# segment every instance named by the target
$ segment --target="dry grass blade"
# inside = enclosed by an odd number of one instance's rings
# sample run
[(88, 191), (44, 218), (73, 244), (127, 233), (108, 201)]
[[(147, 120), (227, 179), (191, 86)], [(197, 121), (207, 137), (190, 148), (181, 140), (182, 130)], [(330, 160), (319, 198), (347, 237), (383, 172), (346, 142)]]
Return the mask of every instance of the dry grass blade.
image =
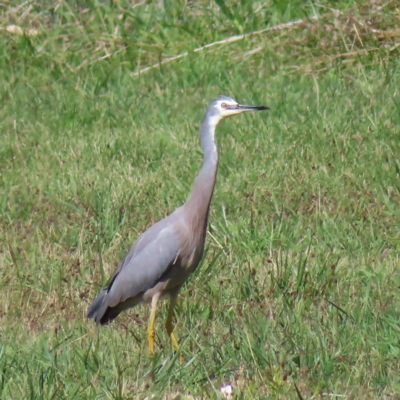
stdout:
[[(306, 18), (277, 25), (259, 30), (239, 35), (232, 36), (222, 40), (213, 42), (200, 47), (193, 50), (193, 52), (199, 52), (206, 49), (219, 45), (223, 45), (228, 44), (242, 40), (246, 38), (268, 32), (278, 31), (282, 30), (295, 28), (305, 24), (311, 20), (316, 20), (321, 17), (316, 15), (309, 18)], [(150, 70), (162, 65), (182, 58), (188, 55), (189, 53), (188, 51), (165, 59), (159, 62), (135, 72), (131, 75), (136, 76), (142, 74)], [(326, 16), (327, 14), (322, 15)]]
[(5, 31), (12, 34), (20, 35), (35, 36), (39, 34), (39, 31), (36, 29), (29, 29), (25, 30), (19, 26), (17, 25), (9, 25), (4, 28), (5, 27), (0, 27), (0, 30)]

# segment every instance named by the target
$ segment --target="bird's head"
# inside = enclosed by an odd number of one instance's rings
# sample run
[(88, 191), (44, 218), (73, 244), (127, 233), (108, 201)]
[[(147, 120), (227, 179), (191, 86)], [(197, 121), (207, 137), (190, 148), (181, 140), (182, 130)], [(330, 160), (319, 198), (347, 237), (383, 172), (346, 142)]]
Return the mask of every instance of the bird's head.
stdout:
[(253, 111), (267, 110), (270, 108), (263, 106), (258, 106), (252, 105), (240, 104), (235, 100), (227, 96), (222, 95), (214, 99), (209, 108), (207, 113), (210, 118), (214, 119), (217, 124), (221, 119), (238, 114), (246, 112)]

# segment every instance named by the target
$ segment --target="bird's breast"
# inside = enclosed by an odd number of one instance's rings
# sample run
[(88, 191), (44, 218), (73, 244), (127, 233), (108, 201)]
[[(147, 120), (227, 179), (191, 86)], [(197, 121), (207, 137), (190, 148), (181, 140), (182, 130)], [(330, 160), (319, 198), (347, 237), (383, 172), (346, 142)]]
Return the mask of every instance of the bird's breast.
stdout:
[(204, 243), (200, 243), (195, 246), (194, 246), (188, 251), (186, 253), (180, 260), (181, 268), (185, 270), (189, 273), (191, 273), (195, 270), (202, 258), (204, 250)]

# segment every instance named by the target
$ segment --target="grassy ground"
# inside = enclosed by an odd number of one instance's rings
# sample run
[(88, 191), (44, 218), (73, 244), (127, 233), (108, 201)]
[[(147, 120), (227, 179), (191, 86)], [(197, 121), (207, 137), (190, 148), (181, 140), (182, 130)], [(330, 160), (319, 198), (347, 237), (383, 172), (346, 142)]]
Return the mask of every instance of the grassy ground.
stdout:
[[(237, 399), (397, 398), (400, 391), (400, 276), (399, 271), (400, 73), (398, 17), (396, 2), (314, 2), (296, 0), (256, 2), (208, 1), (129, 2), (87, 1), (85, 7), (70, 1), (2, 4), (0, 40), (0, 270), (1, 299), (0, 316), (0, 399), (71, 399), (186, 398), (218, 398), (221, 385), (231, 382)], [(147, 307), (140, 307), (119, 317), (111, 326), (98, 328), (85, 319), (86, 309), (128, 247), (143, 230), (184, 202), (201, 162), (197, 131), (206, 105), (218, 94), (233, 95), (238, 101), (270, 105), (270, 112), (238, 117), (222, 122), (217, 134), (221, 160), (216, 190), (212, 205), (206, 258), (183, 289), (176, 312), (177, 331), (185, 361), (180, 363), (173, 354), (163, 324), (166, 306), (161, 308), (157, 336), (158, 353), (150, 360), (146, 354)], [(305, 22), (193, 52), (202, 45), (299, 19)], [(141, 69), (188, 51), (187, 55), (138, 74)]]

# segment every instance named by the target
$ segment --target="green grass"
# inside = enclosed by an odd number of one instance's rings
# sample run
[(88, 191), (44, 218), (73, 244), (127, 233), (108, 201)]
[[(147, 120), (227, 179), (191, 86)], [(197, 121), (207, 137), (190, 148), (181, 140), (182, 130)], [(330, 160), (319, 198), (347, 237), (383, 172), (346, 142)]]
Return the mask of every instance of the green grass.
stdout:
[[(0, 399), (65, 399), (194, 398), (219, 398), (221, 385), (232, 382), (237, 399), (394, 398), (400, 393), (400, 276), (399, 271), (400, 225), (400, 73), (398, 13), (394, 2), (309, 2), (296, 0), (257, 2), (215, 1), (137, 3), (124, 1), (87, 1), (85, 7), (69, 1), (1, 5), (0, 43), (0, 288)], [(123, 314), (110, 326), (98, 328), (84, 317), (89, 304), (140, 232), (184, 203), (201, 162), (197, 130), (207, 104), (219, 94), (228, 94), (243, 102), (269, 105), (271, 111), (223, 120), (217, 132), (220, 157), (218, 180), (212, 204), (206, 258), (183, 289), (176, 310), (176, 332), (186, 361), (180, 362), (173, 353), (163, 326), (167, 305), (161, 306), (157, 327), (157, 354), (151, 359), (146, 355), (147, 306)], [(293, 28), (259, 34), (194, 53), (195, 48), (231, 36), (317, 15), (321, 17)], [(134, 72), (187, 50), (190, 54), (136, 76)], [(37, 31), (37, 35), (11, 33), (3, 28), (12, 24)], [(341, 8), (335, 18), (331, 6)], [(371, 29), (389, 32), (386, 36)]]

